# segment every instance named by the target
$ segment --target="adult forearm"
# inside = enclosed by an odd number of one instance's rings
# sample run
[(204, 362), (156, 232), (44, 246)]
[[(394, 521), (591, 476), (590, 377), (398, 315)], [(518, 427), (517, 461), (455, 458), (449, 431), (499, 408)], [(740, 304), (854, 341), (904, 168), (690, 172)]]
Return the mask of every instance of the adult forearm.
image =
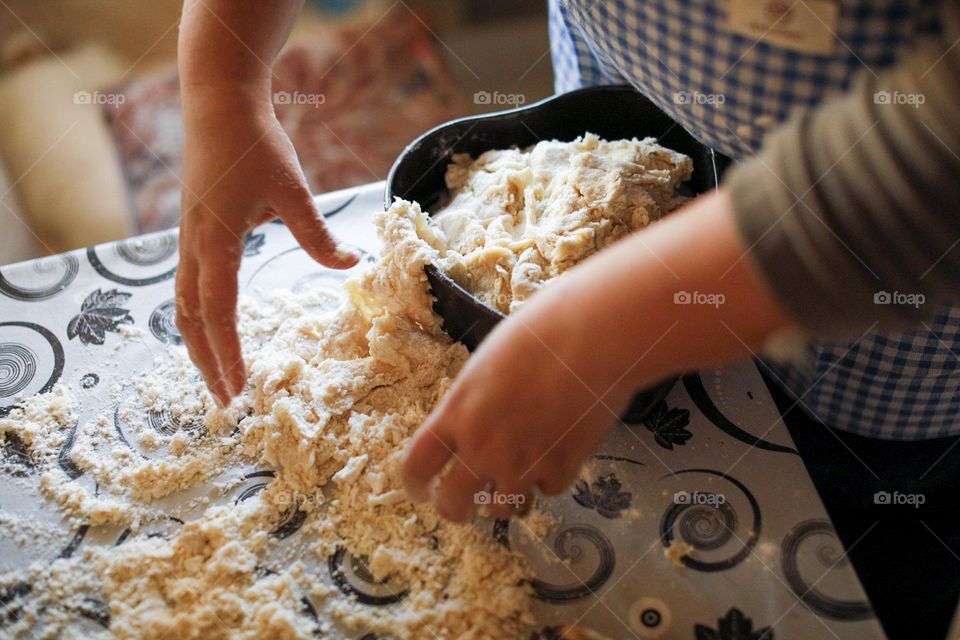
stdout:
[(727, 184), (732, 194), (739, 226), (752, 261), (779, 300), (804, 327), (819, 337), (855, 337), (871, 326), (894, 329), (921, 329), (920, 321), (932, 318), (941, 303), (960, 300), (960, 46), (960, 8), (953, 2), (943, 2), (943, 32), (898, 63), (897, 67), (874, 76), (867, 72), (849, 93), (795, 119), (767, 142), (761, 156), (735, 170)]

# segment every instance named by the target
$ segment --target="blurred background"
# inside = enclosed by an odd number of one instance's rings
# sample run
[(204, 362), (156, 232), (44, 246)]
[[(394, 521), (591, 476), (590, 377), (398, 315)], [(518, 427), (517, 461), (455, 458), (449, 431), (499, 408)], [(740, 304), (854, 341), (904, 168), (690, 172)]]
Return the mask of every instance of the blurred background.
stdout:
[[(0, 10), (0, 265), (174, 226), (179, 216), (182, 128), (175, 64), (181, 0), (4, 0)], [(274, 102), (279, 119), (290, 134), (315, 194), (385, 178), (391, 164), (406, 144), (425, 130), (452, 118), (534, 102), (553, 93), (545, 0), (310, 0), (275, 67)]]

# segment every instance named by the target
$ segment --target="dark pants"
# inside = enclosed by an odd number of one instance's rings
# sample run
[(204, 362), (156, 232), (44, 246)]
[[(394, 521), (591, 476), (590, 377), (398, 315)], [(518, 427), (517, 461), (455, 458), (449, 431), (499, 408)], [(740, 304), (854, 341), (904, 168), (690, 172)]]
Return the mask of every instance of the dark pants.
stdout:
[[(891, 640), (941, 640), (947, 636), (960, 594), (960, 438), (950, 438), (913, 442), (886, 441), (853, 435), (832, 429), (809, 417), (799, 406), (787, 410), (794, 402), (769, 379), (767, 381), (792, 436), (879, 619)], [(904, 504), (877, 504), (876, 493), (889, 493), (891, 503), (899, 501)]]

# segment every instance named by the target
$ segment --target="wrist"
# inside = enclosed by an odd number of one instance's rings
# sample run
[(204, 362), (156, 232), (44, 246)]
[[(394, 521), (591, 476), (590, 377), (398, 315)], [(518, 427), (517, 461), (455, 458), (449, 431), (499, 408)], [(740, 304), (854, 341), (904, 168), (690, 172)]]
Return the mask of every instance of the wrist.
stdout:
[(189, 129), (207, 125), (218, 126), (237, 119), (266, 118), (273, 118), (273, 106), (270, 83), (268, 78), (267, 81), (238, 82), (221, 80), (214, 82), (187, 84), (181, 81), (181, 99), (185, 128)]

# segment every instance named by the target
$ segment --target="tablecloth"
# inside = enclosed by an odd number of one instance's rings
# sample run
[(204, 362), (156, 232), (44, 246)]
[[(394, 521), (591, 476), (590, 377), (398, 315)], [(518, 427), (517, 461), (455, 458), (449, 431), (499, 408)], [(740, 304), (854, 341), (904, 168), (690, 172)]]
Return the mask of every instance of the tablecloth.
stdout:
[[(789, 435), (754, 364), (749, 362), (685, 377), (649, 417), (627, 418), (586, 465), (579, 481), (565, 494), (543, 502), (558, 523), (541, 545), (517, 533), (522, 521), (489, 521), (490, 535), (527, 553), (538, 570), (534, 607), (542, 627), (533, 637), (556, 637), (555, 625), (574, 621), (614, 638), (672, 638), (718, 640), (883, 638), (882, 632)], [(177, 236), (173, 230), (0, 268), (0, 416), (7, 415), (17, 400), (65, 384), (96, 399), (81, 421), (123, 402), (98, 391), (141, 371), (166, 349), (183, 348), (174, 320), (174, 277), (177, 261)], [(40, 497), (26, 459), (18, 478), (6, 478), (0, 509), (6, 518), (29, 517), (58, 533), (59, 545), (35, 544), (29, 540), (0, 539), (0, 574), (74, 555), (88, 545), (121, 545), (131, 534), (104, 526), (69, 528), (55, 508)], [(274, 288), (325, 288), (336, 298), (343, 275), (320, 267), (299, 248), (284, 225), (274, 221), (247, 234), (240, 278), (243, 294), (264, 299)], [(317, 201), (337, 235), (375, 255), (379, 248), (370, 216), (382, 207), (382, 182), (320, 196)], [(318, 576), (373, 607), (388, 607), (403, 595), (373, 583), (360, 558), (334, 557)], [(232, 494), (214, 499), (223, 505), (251, 498), (271, 480), (269, 468), (242, 469), (245, 481)], [(95, 596), (76, 612), (78, 628), (102, 629), (109, 626), (109, 608)], [(8, 610), (30, 594), (30, 584), (20, 583), (0, 595), (0, 605)], [(298, 524), (292, 521), (283, 540), (295, 550)], [(143, 328), (142, 340), (123, 339), (126, 327)], [(69, 437), (59, 461), (70, 474)], [(0, 454), (8, 458), (20, 454), (9, 441)], [(557, 555), (565, 563), (544, 562), (545, 555)], [(76, 468), (73, 482), (89, 481)], [(157, 534), (149, 528), (133, 535)], [(0, 636), (7, 618), (0, 616)]]

